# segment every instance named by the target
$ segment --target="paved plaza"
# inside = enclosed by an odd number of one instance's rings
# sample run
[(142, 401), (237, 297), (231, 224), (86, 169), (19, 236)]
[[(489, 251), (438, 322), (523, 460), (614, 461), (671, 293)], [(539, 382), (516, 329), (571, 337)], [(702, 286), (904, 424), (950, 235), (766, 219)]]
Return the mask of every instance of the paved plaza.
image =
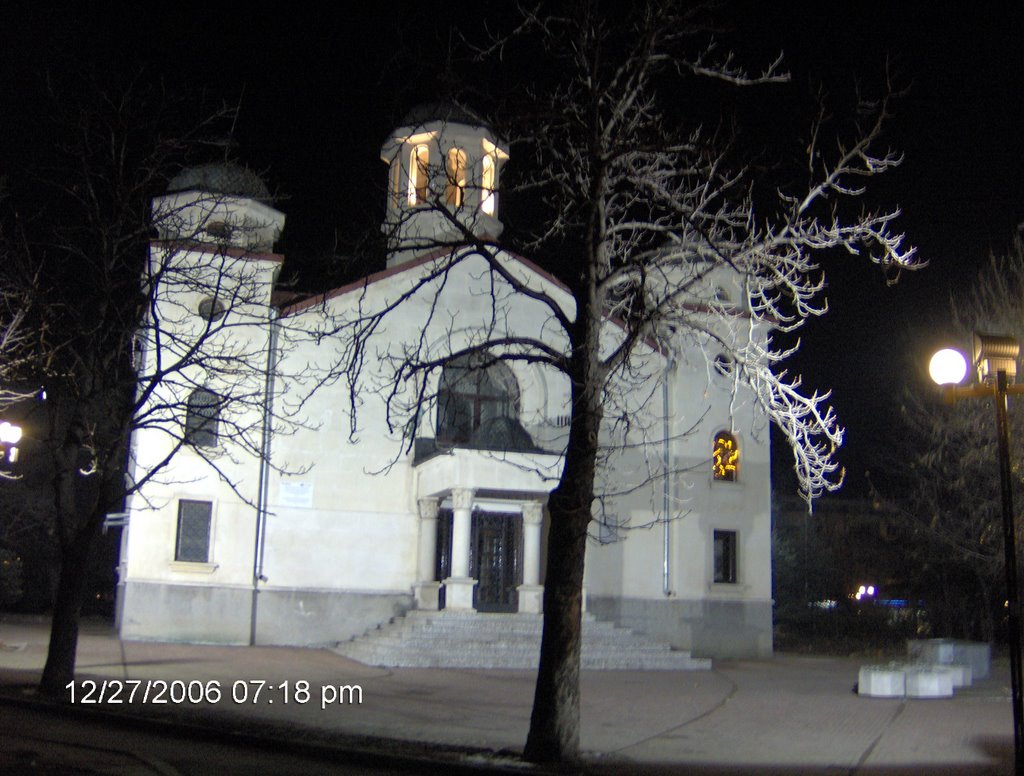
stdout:
[[(709, 671), (587, 671), (582, 678), (582, 732), (586, 771), (595, 773), (834, 774), (893, 776), (897, 774), (1012, 774), (1012, 733), (1008, 664), (996, 659), (992, 676), (941, 700), (868, 699), (853, 692), (861, 660), (779, 655), (767, 661), (717, 661)], [(330, 747), (427, 755), (453, 749), (462, 762), (502, 767), (501, 753), (519, 752), (527, 734), (535, 672), (527, 670), (388, 669), (365, 666), (324, 649), (213, 646), (120, 641), (107, 624), (85, 624), (79, 646), (75, 705), (84, 712), (97, 710), (99, 695), (123, 701), (134, 691), (133, 703), (103, 704), (103, 710), (203, 726), (205, 730), (251, 732)], [(28, 689), (37, 681), (45, 658), (48, 624), (40, 619), (0, 618), (0, 713), (37, 703)]]

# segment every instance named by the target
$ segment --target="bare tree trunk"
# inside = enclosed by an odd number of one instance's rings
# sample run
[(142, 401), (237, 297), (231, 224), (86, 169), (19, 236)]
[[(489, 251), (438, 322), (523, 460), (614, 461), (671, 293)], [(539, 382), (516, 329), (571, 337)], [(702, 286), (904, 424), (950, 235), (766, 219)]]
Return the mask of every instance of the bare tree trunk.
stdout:
[(570, 484), (570, 493), (553, 492), (549, 505), (551, 522), (544, 596), (544, 624), (539, 667), (529, 733), (523, 756), (532, 762), (563, 762), (575, 759), (579, 753), (580, 681), (582, 586), (589, 506), (581, 518), (581, 510), (568, 505), (574, 501), (578, 503), (583, 494)]
[(524, 759), (537, 763), (571, 762), (579, 756), (581, 643), (582, 639), (582, 593), (587, 533), (594, 494), (594, 474), (597, 462), (601, 407), (595, 396), (600, 389), (583, 381), (574, 381), (573, 404), (578, 410), (574, 414), (562, 477), (549, 499), (550, 522), (543, 606), (544, 622), (539, 666), (529, 732), (524, 750)]
[(74, 678), (81, 609), (85, 592), (90, 551), (97, 532), (98, 520), (90, 519), (87, 523), (62, 550), (57, 592), (53, 607), (51, 627), (47, 658), (39, 686), (40, 693), (50, 697), (61, 697), (67, 694), (67, 686)]
[[(56, 470), (53, 482), (54, 506), (57, 528), (60, 563), (56, 595), (53, 603), (51, 627), (47, 658), (39, 685), (39, 693), (51, 697), (67, 696), (67, 686), (74, 678), (81, 611), (86, 590), (91, 553), (109, 505), (113, 503), (123, 478), (122, 470), (119, 465), (84, 477), (80, 470), (80, 460), (83, 447), (83, 429), (88, 425), (76, 415), (63, 434), (53, 433), (62, 440), (54, 455)], [(62, 398), (57, 398), (56, 392), (50, 403), (51, 421), (55, 432), (61, 428), (59, 421), (63, 407)], [(123, 442), (112, 446), (115, 460), (120, 461)]]

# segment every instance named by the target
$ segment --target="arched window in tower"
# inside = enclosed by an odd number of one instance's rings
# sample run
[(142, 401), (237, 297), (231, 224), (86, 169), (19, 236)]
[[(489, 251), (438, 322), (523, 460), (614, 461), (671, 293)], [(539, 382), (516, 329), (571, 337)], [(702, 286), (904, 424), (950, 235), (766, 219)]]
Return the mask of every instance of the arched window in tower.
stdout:
[(446, 165), (446, 177), (445, 200), (446, 204), (455, 207), (461, 207), (464, 201), (465, 191), (467, 181), (466, 176), (467, 156), (464, 150), (457, 148), (452, 148), (447, 152)]
[(481, 199), (481, 210), (488, 215), (495, 216), (496, 204), (496, 197), (495, 192), (497, 181), (497, 171), (496, 160), (493, 154), (489, 153), (482, 156)]
[(429, 150), (427, 146), (422, 144), (414, 147), (410, 153), (409, 172), (408, 201), (411, 206), (423, 204), (427, 201), (429, 176)]
[(720, 431), (715, 435), (714, 440), (712, 463), (713, 479), (719, 481), (733, 482), (737, 481), (740, 461), (740, 450), (735, 436), (725, 431)]
[(187, 444), (198, 447), (216, 447), (218, 439), (218, 424), (219, 412), (222, 401), (221, 397), (205, 389), (200, 388), (193, 391), (187, 399), (184, 439)]
[(463, 445), (485, 449), (518, 450), (534, 450), (534, 446), (528, 434), (519, 423), (520, 400), (518, 384), (510, 368), (491, 354), (484, 352), (452, 359), (442, 370), (438, 393), (437, 442), (446, 445)]

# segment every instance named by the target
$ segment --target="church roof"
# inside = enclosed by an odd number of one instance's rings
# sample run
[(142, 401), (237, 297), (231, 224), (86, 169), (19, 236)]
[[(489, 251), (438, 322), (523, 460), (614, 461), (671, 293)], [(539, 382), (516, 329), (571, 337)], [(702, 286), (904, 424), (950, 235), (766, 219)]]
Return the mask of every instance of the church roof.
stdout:
[[(452, 256), (451, 248), (440, 248), (410, 261), (395, 265), (384, 270), (373, 273), (361, 279), (324, 292), (285, 303), (281, 310), (281, 316), (296, 314), (312, 306), (386, 280), (411, 271), (421, 271), (422, 265)], [(533, 262), (507, 249), (499, 249), (498, 253), (521, 265), (530, 272), (565, 292), (570, 293), (568, 287), (559, 279)]]
[(168, 193), (187, 191), (201, 191), (216, 194), (240, 196), (268, 202), (272, 197), (269, 189), (258, 174), (246, 167), (237, 164), (225, 162), (185, 167), (171, 179), (167, 189)]

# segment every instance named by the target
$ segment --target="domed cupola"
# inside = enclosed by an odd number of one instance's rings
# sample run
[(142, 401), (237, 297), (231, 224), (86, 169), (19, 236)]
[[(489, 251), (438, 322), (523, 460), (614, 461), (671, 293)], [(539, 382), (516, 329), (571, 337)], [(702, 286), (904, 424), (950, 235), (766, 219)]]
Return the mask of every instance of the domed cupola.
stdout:
[(507, 150), (485, 123), (464, 109), (448, 104), (433, 103), (419, 106), (411, 111), (383, 145), (380, 158), (389, 165), (387, 214), (382, 228), (388, 236), (389, 248), (388, 267), (398, 265), (445, 245), (454, 245), (464, 241), (464, 230), (480, 237), (494, 239), (500, 236), (503, 227), (498, 217), (498, 191), (501, 169), (508, 156)]
[(230, 162), (186, 167), (170, 180), (167, 194), (153, 199), (153, 215), (158, 235), (162, 239), (234, 247), (256, 252), (270, 252), (279, 238), (285, 222), (284, 214), (268, 205), (272, 198), (268, 187), (256, 173), (245, 167)]

